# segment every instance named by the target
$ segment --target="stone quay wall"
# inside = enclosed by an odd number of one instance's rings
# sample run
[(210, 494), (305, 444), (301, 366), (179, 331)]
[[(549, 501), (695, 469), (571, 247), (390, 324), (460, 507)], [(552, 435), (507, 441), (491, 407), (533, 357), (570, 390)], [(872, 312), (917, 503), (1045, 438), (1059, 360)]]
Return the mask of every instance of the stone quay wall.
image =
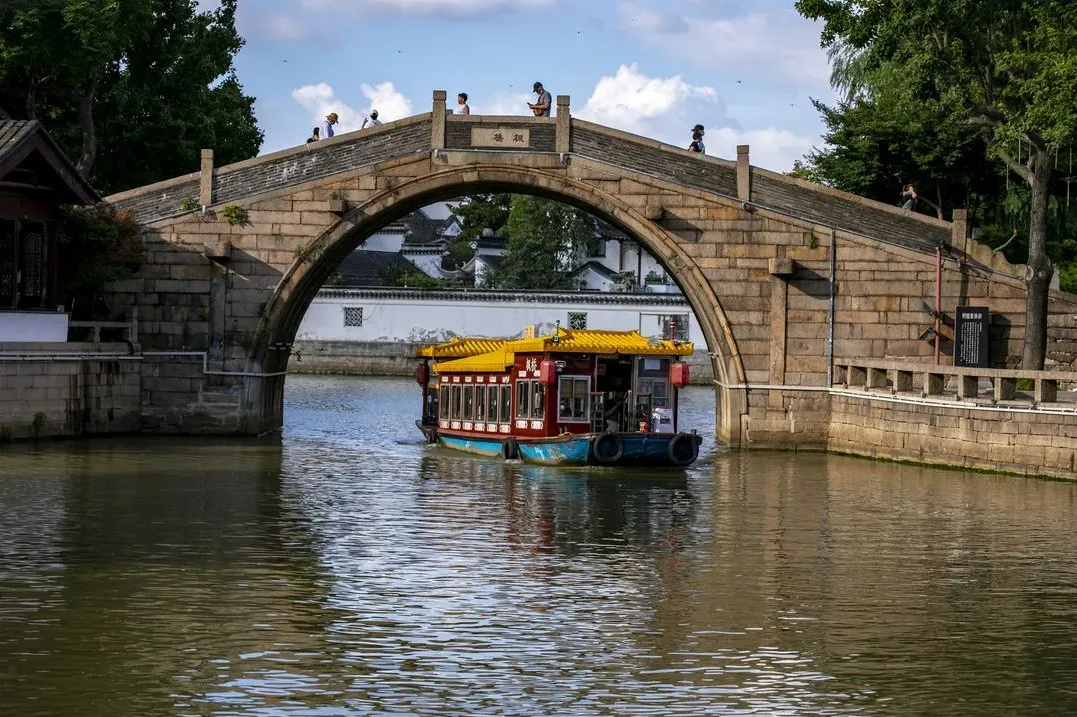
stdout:
[(1073, 479), (1077, 452), (1077, 421), (1072, 413), (954, 405), (927, 404), (881, 396), (866, 396), (834, 391), (829, 398), (830, 418), (827, 446), (831, 451), (869, 457), (990, 471)]
[(141, 426), (141, 361), (139, 356), (131, 354), (128, 344), (21, 343), (17, 344), (0, 344), (0, 441), (33, 438), (70, 437), (138, 432)]

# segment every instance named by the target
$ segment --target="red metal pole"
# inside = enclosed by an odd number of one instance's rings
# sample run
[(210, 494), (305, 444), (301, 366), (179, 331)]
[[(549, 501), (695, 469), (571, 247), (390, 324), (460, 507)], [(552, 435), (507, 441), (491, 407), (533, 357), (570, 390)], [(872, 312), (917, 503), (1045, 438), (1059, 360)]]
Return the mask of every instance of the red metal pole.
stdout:
[(938, 365), (941, 361), (941, 289), (942, 267), (942, 250), (940, 245), (936, 249), (936, 268), (935, 291), (935, 321), (934, 325), (935, 339), (935, 364)]

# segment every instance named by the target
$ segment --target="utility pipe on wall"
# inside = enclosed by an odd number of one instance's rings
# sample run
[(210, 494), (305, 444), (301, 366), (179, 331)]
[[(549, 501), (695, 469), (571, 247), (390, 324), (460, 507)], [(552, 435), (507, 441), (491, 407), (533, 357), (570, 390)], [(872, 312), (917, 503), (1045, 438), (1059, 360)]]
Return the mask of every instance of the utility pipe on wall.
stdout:
[(830, 263), (829, 272), (829, 293), (827, 339), (827, 386), (833, 386), (835, 305), (836, 297), (836, 230), (831, 229), (830, 236), (829, 259)]
[(934, 308), (935, 313), (934, 332), (934, 359), (937, 366), (941, 361), (941, 318), (942, 314), (941, 303), (942, 252), (942, 248), (940, 244), (936, 249), (935, 307)]

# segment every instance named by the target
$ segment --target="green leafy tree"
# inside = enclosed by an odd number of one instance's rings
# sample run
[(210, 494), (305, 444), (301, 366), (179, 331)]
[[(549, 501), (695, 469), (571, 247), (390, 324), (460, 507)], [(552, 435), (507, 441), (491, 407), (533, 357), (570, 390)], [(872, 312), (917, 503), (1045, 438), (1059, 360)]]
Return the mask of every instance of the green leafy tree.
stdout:
[(511, 209), (504, 231), (508, 238), (506, 259), (489, 280), (497, 288), (523, 290), (571, 289), (571, 273), (575, 266), (578, 255), (595, 234), (595, 219), (588, 214), (557, 201), (524, 195), (517, 195), (512, 198)]
[[(806, 17), (823, 21), (822, 44), (842, 61), (835, 63), (835, 84), (853, 94), (871, 95), (873, 87), (898, 87), (909, 104), (930, 100), (953, 112), (953, 118), (979, 130), (991, 158), (1011, 170), (1029, 186), (1026, 326), (1022, 365), (1029, 369), (1042, 368), (1046, 352), (1047, 301), (1053, 269), (1048, 250), (1049, 201), (1054, 162), (1059, 150), (1070, 147), (1077, 136), (1077, 113), (1073, 102), (1077, 92), (1077, 4), (1069, 0), (996, 0), (979, 2), (944, 0), (798, 0), (795, 7)], [(900, 84), (887, 80), (895, 75), (903, 79)], [(1028, 149), (1020, 160), (1016, 148)]]
[(108, 283), (129, 278), (139, 269), (143, 256), (143, 248), (138, 221), (131, 213), (117, 212), (105, 204), (91, 207), (69, 207), (61, 211), (58, 227), (61, 257), (59, 282), (62, 302), (69, 305), (80, 303), (85, 304)]
[(481, 236), (485, 229), (492, 229), (496, 236), (507, 223), (512, 205), (513, 195), (509, 194), (476, 194), (468, 197), (462, 202), (451, 209), (452, 213), (459, 218), (461, 225), (460, 241), (469, 242)]
[(77, 158), (78, 169), (101, 191), (112, 192), (157, 181), (196, 168), (202, 147), (214, 148), (219, 165), (256, 155), (263, 139), (253, 114), (253, 98), (245, 95), (234, 73), (233, 58), (243, 44), (235, 28), (236, 0), (223, 0), (215, 11), (199, 11), (196, 0), (10, 0), (0, 5), (0, 94), (13, 117), (41, 120), (69, 155)]

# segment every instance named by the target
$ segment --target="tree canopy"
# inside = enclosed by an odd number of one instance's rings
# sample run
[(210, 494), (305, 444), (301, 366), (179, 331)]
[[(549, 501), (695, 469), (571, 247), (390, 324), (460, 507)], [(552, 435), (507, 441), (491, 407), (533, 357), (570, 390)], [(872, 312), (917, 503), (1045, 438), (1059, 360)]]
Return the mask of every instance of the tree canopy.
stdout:
[(507, 254), (500, 268), (486, 279), (491, 288), (527, 290), (552, 290), (572, 288), (571, 272), (575, 269), (580, 252), (584, 251), (595, 234), (595, 219), (585, 212), (557, 201), (525, 195), (514, 195), (504, 231), (507, 240)]
[(235, 26), (237, 0), (223, 0), (215, 10), (199, 11), (196, 0), (8, 0), (0, 6), (0, 92), (6, 111), (16, 118), (39, 119), (98, 190), (108, 193), (150, 183), (197, 169), (201, 148), (213, 148), (219, 164), (256, 156), (263, 136), (254, 116), (254, 98), (245, 95), (233, 68), (233, 59), (244, 43)]
[[(978, 192), (1004, 210), (1002, 197), (982, 180), (1012, 172), (1026, 186), (1028, 295), (1023, 366), (1041, 368), (1045, 357), (1048, 289), (1053, 272), (1048, 246), (1052, 183), (1059, 181), (1054, 166), (1060, 154), (1074, 145), (1077, 129), (1077, 5), (1069, 0), (992, 0), (979, 2), (943, 0), (798, 0), (796, 7), (804, 16), (823, 21), (822, 41), (834, 61), (833, 85), (847, 93), (847, 102), (837, 108), (838, 115), (824, 116), (839, 150), (810, 158), (801, 171), (853, 182), (870, 183), (895, 172), (922, 177), (935, 191), (934, 204), (960, 207), (960, 185), (965, 180), (969, 203)], [(898, 125), (895, 146), (906, 155), (905, 161), (889, 159), (881, 151), (871, 167), (871, 146), (855, 130), (864, 127), (878, 140), (894, 139), (895, 126), (886, 126), (889, 116)], [(984, 144), (982, 158), (968, 140), (974, 135)], [(869, 117), (877, 110), (888, 114), (883, 119)]]

